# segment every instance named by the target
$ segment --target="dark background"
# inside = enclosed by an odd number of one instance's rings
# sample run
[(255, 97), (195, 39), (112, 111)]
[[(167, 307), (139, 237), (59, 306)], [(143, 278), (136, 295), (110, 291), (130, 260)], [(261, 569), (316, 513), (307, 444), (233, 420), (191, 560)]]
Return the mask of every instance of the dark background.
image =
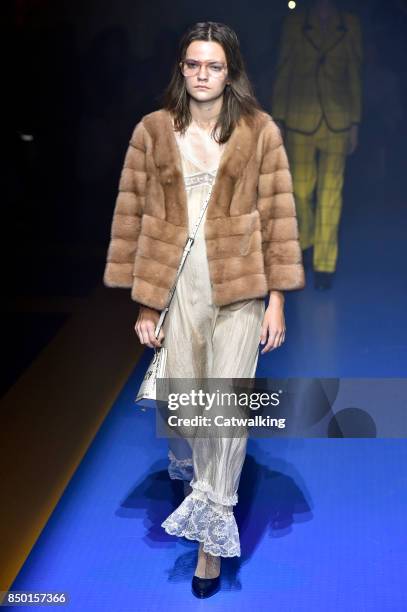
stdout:
[[(120, 171), (132, 129), (143, 115), (160, 107), (160, 97), (169, 79), (179, 38), (186, 28), (196, 21), (211, 20), (225, 22), (237, 31), (248, 71), (260, 103), (272, 114), (270, 102), (281, 23), (288, 10), (286, 1), (252, 0), (249, 4), (232, 1), (194, 3), (190, 1), (134, 0), (53, 2), (46, 0), (20, 0), (3, 5), (2, 41), (3, 83), (10, 82), (4, 93), (3, 135), (2, 279), (8, 316), (4, 326), (3, 344), (7, 366), (3, 369), (2, 392), (6, 389), (58, 329), (72, 310), (69, 299), (86, 297), (90, 290), (101, 283)], [(406, 130), (407, 74), (406, 62), (407, 2), (400, 0), (338, 1), (339, 7), (357, 14), (361, 18), (364, 46), (364, 98), (358, 150), (350, 157), (347, 180), (355, 194), (383, 191), (383, 209), (390, 207), (392, 195), (404, 188)], [(59, 297), (56, 308), (38, 308), (38, 299)], [(35, 297), (37, 306), (29, 307)]]

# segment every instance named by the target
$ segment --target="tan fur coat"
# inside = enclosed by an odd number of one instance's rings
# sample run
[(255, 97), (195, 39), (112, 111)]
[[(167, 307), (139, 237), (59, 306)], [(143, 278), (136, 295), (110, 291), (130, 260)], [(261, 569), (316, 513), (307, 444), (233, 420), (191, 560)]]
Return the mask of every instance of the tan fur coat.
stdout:
[[(207, 210), (204, 231), (212, 291), (213, 304), (221, 306), (245, 299), (265, 296), (271, 289), (284, 290), (302, 289), (305, 284), (291, 176), (286, 153), (279, 129), (269, 114), (259, 110), (251, 127), (244, 118), (240, 119), (223, 151)], [(113, 216), (110, 241), (103, 281), (106, 286), (130, 288), (132, 299), (141, 304), (160, 310), (165, 306), (188, 235), (188, 209), (180, 153), (174, 135), (171, 117), (167, 110), (161, 109), (144, 116), (134, 129), (126, 155)]]

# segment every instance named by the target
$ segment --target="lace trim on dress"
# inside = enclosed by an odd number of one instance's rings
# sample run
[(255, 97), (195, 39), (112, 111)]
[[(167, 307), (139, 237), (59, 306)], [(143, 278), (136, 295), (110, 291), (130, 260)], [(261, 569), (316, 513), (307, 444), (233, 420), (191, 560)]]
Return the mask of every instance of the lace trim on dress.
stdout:
[(194, 489), (192, 493), (187, 496), (173, 513), (169, 515), (161, 525), (169, 535), (183, 536), (191, 540), (197, 540), (203, 543), (204, 552), (217, 556), (229, 557), (241, 555), (239, 533), (233, 511), (230, 507), (218, 505), (211, 501), (204, 492)]
[(193, 464), (192, 457), (180, 460), (177, 459), (170, 448), (168, 455), (170, 462), (168, 466), (168, 472), (171, 479), (175, 479), (184, 480), (190, 481), (193, 476)]
[(197, 185), (204, 184), (212, 185), (215, 179), (215, 175), (208, 172), (204, 172), (184, 177), (185, 186), (188, 187)]

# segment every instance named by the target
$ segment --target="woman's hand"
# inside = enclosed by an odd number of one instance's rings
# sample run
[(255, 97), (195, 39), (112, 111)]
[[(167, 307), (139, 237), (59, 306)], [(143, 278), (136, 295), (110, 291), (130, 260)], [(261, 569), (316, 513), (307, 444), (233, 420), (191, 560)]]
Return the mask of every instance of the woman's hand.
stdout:
[[(281, 346), (285, 339), (285, 334), (284, 299), (282, 292), (275, 292), (271, 291), (269, 304), (265, 312), (261, 332), (260, 340), (262, 344), (267, 343), (261, 351), (261, 355)], [(268, 341), (267, 338), (267, 332), (268, 334)]]
[(160, 314), (157, 310), (143, 306), (140, 306), (138, 318), (135, 325), (135, 330), (139, 338), (141, 344), (146, 344), (150, 349), (155, 347), (160, 348), (162, 340), (164, 339), (164, 335), (162, 327), (161, 327), (157, 340), (154, 333), (160, 316)]

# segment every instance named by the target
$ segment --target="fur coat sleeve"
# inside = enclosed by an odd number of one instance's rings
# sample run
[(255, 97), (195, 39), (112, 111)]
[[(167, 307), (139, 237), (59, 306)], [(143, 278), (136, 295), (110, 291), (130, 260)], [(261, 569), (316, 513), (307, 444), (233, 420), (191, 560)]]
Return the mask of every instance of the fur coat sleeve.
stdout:
[(300, 289), (305, 286), (305, 281), (299, 237), (295, 203), (293, 193), (293, 184), (288, 159), (279, 128), (271, 119), (263, 130), (263, 145), (262, 158), (259, 172), (257, 208), (260, 214), (262, 233), (262, 246), (265, 272), (268, 290), (283, 290)]
[(147, 178), (146, 157), (148, 135), (141, 120), (134, 129), (127, 150), (119, 182), (118, 193), (113, 214), (110, 241), (107, 254), (107, 263), (105, 269), (103, 281), (106, 286), (131, 288), (133, 281), (133, 268), (141, 227), (141, 222), (145, 199), (145, 190)]

